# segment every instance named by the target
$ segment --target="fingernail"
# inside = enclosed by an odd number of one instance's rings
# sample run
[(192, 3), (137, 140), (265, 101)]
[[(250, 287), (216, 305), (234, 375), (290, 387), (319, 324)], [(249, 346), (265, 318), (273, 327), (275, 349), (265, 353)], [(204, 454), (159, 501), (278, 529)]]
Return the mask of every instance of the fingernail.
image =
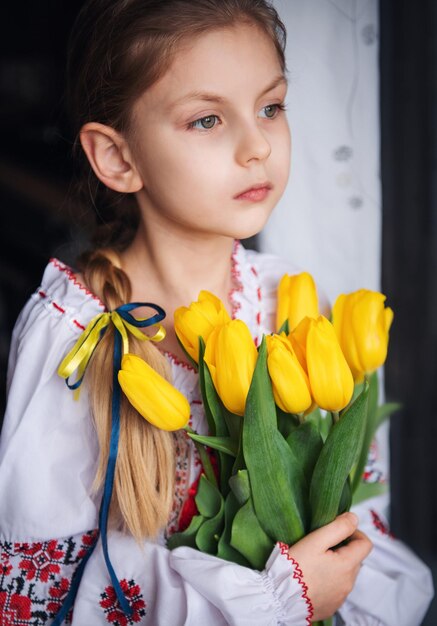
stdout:
[(349, 511), (344, 513), (343, 516), (347, 516), (350, 520), (352, 522), (356, 524), (358, 524), (358, 516), (353, 512)]

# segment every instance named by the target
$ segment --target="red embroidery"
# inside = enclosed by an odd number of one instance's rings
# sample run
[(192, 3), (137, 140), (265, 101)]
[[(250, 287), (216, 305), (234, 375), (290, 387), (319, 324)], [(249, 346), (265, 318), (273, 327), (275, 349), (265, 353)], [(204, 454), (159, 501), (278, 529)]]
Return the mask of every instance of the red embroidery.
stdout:
[[(70, 586), (70, 582), (78, 565), (98, 536), (98, 531), (92, 531), (81, 536), (77, 539), (72, 537), (61, 541), (53, 540), (31, 543), (6, 542), (0, 543), (0, 626), (44, 626), (51, 623), (62, 605)], [(71, 623), (71, 611), (66, 619), (65, 624)]]
[[(62, 578), (60, 581), (56, 581), (53, 586), (49, 588), (49, 595), (51, 599), (47, 604), (47, 608), (50, 613), (56, 615), (61, 608), (64, 601), (69, 590), (70, 586), (70, 581), (66, 578)], [(73, 609), (71, 609), (68, 616), (67, 621), (71, 621), (72, 613)]]
[(27, 580), (40, 580), (43, 582), (47, 582), (51, 574), (59, 573), (60, 569), (59, 563), (62, 563), (64, 559), (64, 551), (57, 549), (57, 541), (53, 540), (48, 542), (28, 544), (15, 544), (15, 551), (25, 556), (19, 563), (19, 567), (25, 575)]
[(46, 298), (47, 296), (45, 292), (41, 290), (38, 292), (39, 294), (42, 298)]
[(238, 263), (237, 256), (239, 252), (241, 244), (238, 240), (235, 240), (232, 254), (231, 259), (231, 276), (234, 282), (234, 287), (230, 290), (229, 295), (229, 299), (231, 303), (232, 307), (232, 319), (236, 319), (238, 311), (241, 309), (241, 305), (235, 298), (235, 294), (243, 291), (243, 284), (242, 286), (240, 267)]
[(78, 320), (73, 319), (73, 323), (79, 328), (82, 330), (85, 330), (85, 326), (84, 326), (77, 321)]
[(119, 582), (123, 592), (128, 600), (133, 612), (131, 617), (126, 616), (123, 612), (120, 606), (113, 587), (111, 586), (106, 587), (104, 591), (101, 595), (100, 605), (104, 611), (105, 615), (107, 621), (115, 626), (128, 626), (140, 622), (142, 617), (146, 616), (146, 609), (147, 605), (144, 600), (142, 595), (140, 586), (133, 580), (128, 581), (124, 579)]
[(302, 589), (302, 594), (306, 604), (308, 608), (308, 614), (306, 619), (308, 626), (311, 626), (311, 623), (314, 612), (313, 606), (307, 594), (308, 588), (306, 584), (303, 579), (303, 574), (297, 561), (292, 557), (290, 555), (288, 551), (290, 546), (280, 541), (278, 544), (282, 555), (286, 556), (287, 560), (291, 561), (294, 566), (293, 578), (297, 580), (300, 585)]
[(163, 351), (162, 351), (174, 364), (183, 368), (189, 371), (197, 372), (197, 371), (192, 365), (181, 360), (174, 354), (171, 352), (165, 350)]
[(374, 525), (376, 529), (380, 531), (381, 533), (386, 535), (394, 539), (394, 535), (393, 534), (390, 530), (388, 524), (385, 523), (378, 514), (377, 512), (371, 509), (370, 511), (372, 518), (373, 525)]
[[(199, 475), (189, 488), (187, 494), (188, 496), (183, 506), (179, 519), (179, 533), (189, 527), (193, 517), (199, 513), (195, 500), (199, 485), (200, 479), (204, 471), (201, 471)], [(216, 453), (210, 448), (206, 447), (206, 450), (210, 458), (213, 469), (217, 479), (219, 479), (218, 461)]]
[(31, 601), (28, 597), (9, 591), (0, 592), (0, 614), (2, 626), (13, 626), (30, 624), (29, 620), (31, 619)]
[(73, 282), (73, 284), (83, 291), (89, 296), (96, 300), (100, 305), (101, 307), (106, 308), (102, 301), (94, 294), (83, 286), (77, 279), (77, 277), (71, 269), (70, 267), (61, 264), (58, 259), (52, 258), (51, 257), (50, 262), (54, 267), (60, 271), (65, 273), (68, 279)]
[(172, 508), (165, 531), (165, 536), (168, 537), (172, 534), (177, 531), (179, 527), (178, 522), (183, 504), (186, 496), (189, 472), (189, 456), (190, 441), (188, 435), (183, 431), (176, 431), (174, 434), (174, 439), (176, 463), (175, 474), (175, 484)]
[(65, 309), (64, 309), (60, 306), (54, 302), (52, 302), (52, 304), (56, 309), (62, 313), (65, 313)]

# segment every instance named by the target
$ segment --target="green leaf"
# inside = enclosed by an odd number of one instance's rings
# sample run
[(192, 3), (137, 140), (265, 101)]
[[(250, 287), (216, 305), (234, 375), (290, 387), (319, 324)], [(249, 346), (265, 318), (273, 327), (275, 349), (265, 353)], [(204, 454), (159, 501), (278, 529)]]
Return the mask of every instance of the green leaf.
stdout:
[(281, 326), (277, 333), (279, 336), (284, 331), (287, 336), (289, 333), (289, 322), (287, 318)]
[(200, 435), (193, 433), (188, 433), (191, 438), (196, 441), (216, 450), (223, 452), (228, 455), (236, 457), (237, 453), (237, 447), (235, 442), (229, 437), (222, 437), (206, 436)]
[(180, 340), (177, 334), (176, 333), (176, 338), (185, 355), (187, 360), (197, 372), (198, 369), (198, 365), (188, 352), (186, 350), (183, 344)]
[(265, 532), (274, 540), (281, 540), (291, 545), (305, 535), (305, 518), (306, 512), (304, 506), (305, 480), (303, 472), (291, 450), (277, 428), (276, 409), (270, 380), (267, 368), (267, 353), (265, 336), (263, 337), (258, 356), (257, 362), (248, 395), (243, 423), (243, 451), (249, 475), (255, 512)]
[(323, 447), (315, 467), (310, 487), (310, 500), (312, 516), (311, 525), (311, 531), (330, 522), (336, 517), (340, 503), (345, 483), (360, 451), (365, 427), (365, 419), (367, 410), (368, 386), (365, 386), (363, 392), (344, 412), (339, 420), (332, 428)]
[(216, 486), (209, 482), (203, 473), (200, 478), (198, 491), (195, 497), (195, 501), (200, 514), (207, 518), (211, 518), (217, 515), (220, 509), (222, 497)]
[(224, 501), (220, 494), (220, 506), (216, 515), (210, 519), (205, 520), (198, 530), (195, 539), (196, 545), (200, 551), (214, 555), (217, 553), (219, 537), (222, 532), (224, 524)]
[(216, 391), (208, 368), (204, 360), (205, 344), (201, 336), (199, 339), (199, 381), (205, 412), (207, 418), (210, 435), (225, 436), (229, 435), (223, 415), (222, 404)]
[(352, 487), (352, 493), (355, 492), (361, 480), (367, 461), (370, 446), (376, 431), (377, 423), (377, 407), (379, 391), (378, 390), (378, 378), (376, 372), (371, 375), (369, 382), (369, 390), (367, 410), (365, 418), (365, 426), (361, 448), (353, 475), (351, 487)]
[(235, 475), (231, 477), (229, 481), (231, 489), (235, 496), (239, 504), (242, 505), (250, 498), (251, 494), (250, 484), (249, 479), (249, 475), (247, 470), (240, 470)]
[(242, 416), (237, 415), (231, 412), (224, 407), (223, 408), (223, 415), (230, 438), (234, 440), (237, 444), (239, 440), (242, 424)]
[(350, 510), (352, 503), (352, 496), (351, 481), (349, 475), (343, 487), (343, 489), (337, 513), (339, 515), (345, 512)]
[(290, 434), (287, 439), (287, 443), (291, 449), (297, 461), (301, 466), (308, 484), (310, 484), (312, 475), (314, 468), (323, 446), (323, 441), (316, 425), (315, 421), (307, 421), (302, 424)]
[(263, 569), (268, 558), (273, 548), (274, 543), (270, 537), (265, 533), (258, 520), (254, 510), (252, 501), (250, 498), (240, 509), (236, 514), (232, 524), (231, 539), (231, 546), (240, 552), (249, 562), (252, 567), (259, 570)]
[(171, 536), (167, 541), (167, 547), (172, 550), (178, 547), (185, 546), (197, 548), (196, 542), (195, 540), (197, 532), (205, 520), (204, 516), (197, 515), (192, 518), (190, 525), (182, 532), (176, 533)]
[(388, 484), (375, 482), (376, 483), (368, 483), (361, 481), (357, 489), (353, 495), (353, 505), (355, 505), (366, 500), (383, 494), (388, 492)]
[[(229, 437), (229, 433), (224, 416), (225, 409), (216, 391), (208, 368), (204, 360), (205, 344), (201, 336), (199, 339), (199, 382), (205, 411), (207, 418), (209, 431), (212, 436), (223, 437)], [(234, 462), (225, 451), (219, 450), (219, 461), (220, 469), (219, 473), (220, 477), (220, 487), (222, 493), (225, 497), (229, 490), (228, 481)]]
[(279, 431), (285, 439), (299, 426), (299, 422), (297, 418), (294, 414), (290, 414), (283, 411), (277, 406), (276, 408), (277, 414), (277, 426)]
[(233, 492), (232, 491), (228, 493), (225, 501), (224, 510), (225, 526), (218, 543), (217, 556), (218, 557), (250, 568), (250, 565), (246, 558), (237, 550), (230, 545), (231, 537), (232, 524), (235, 516), (238, 511), (240, 506)]
[(224, 414), (226, 423), (231, 437), (235, 443), (237, 451), (235, 459), (232, 465), (228, 464), (229, 465), (225, 468), (227, 472), (224, 477), (225, 483), (229, 488), (229, 479), (241, 469), (245, 468), (245, 465), (242, 447), (242, 429), (243, 425), (241, 416), (236, 415), (224, 408)]

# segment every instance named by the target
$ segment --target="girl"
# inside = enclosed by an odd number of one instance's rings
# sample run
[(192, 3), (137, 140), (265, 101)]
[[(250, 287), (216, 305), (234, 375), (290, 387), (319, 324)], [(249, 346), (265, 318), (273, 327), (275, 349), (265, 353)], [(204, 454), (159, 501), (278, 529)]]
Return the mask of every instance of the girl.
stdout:
[[(0, 606), (1, 624), (59, 624), (64, 620), (80, 626), (147, 624), (155, 626), (244, 624), (301, 626), (339, 612), (347, 624), (419, 625), (432, 594), (429, 572), (407, 548), (387, 535), (379, 515), (362, 507), (358, 514), (365, 533), (357, 529), (358, 515), (347, 513), (290, 547), (278, 543), (261, 573), (188, 548), (166, 549), (165, 538), (189, 521), (193, 487), (200, 471), (198, 459), (184, 433), (169, 434), (152, 427), (122, 399), (120, 440), (110, 514), (109, 563), (96, 529), (109, 451), (114, 330), (109, 328), (96, 348), (85, 377), (87, 387), (77, 401), (56, 372), (61, 361), (93, 316), (129, 302), (155, 302), (166, 309), (166, 338), (158, 347), (131, 339), (131, 347), (188, 397), (192, 410), (192, 427), (206, 432), (196, 374), (185, 361), (172, 329), (173, 310), (196, 299), (201, 288), (219, 295), (234, 316), (245, 320), (256, 339), (273, 330), (276, 286), (281, 275), (291, 268), (274, 257), (244, 250), (237, 240), (259, 233), (284, 190), (289, 173), (290, 139), (284, 108), (287, 83), (284, 57), (285, 29), (272, 5), (262, 0), (88, 0), (79, 15), (71, 38), (69, 64), (69, 105), (76, 134), (91, 170), (85, 175), (89, 189), (98, 181), (99, 198), (94, 198), (100, 224), (95, 234), (95, 248), (78, 259), (79, 274), (55, 259), (47, 266), (41, 285), (24, 308), (14, 332), (8, 380), (9, 397), (0, 450), (1, 551)], [(351, 542), (335, 551), (329, 549), (349, 537)]]

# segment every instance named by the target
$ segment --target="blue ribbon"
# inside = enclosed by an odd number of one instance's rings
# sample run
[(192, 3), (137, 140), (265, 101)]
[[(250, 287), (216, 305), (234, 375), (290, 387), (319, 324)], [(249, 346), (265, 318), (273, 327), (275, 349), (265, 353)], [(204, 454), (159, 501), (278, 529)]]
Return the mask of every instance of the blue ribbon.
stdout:
[[(132, 617), (133, 610), (123, 592), (111, 562), (108, 551), (107, 530), (109, 510), (113, 489), (116, 462), (118, 450), (120, 427), (120, 413), (121, 389), (118, 380), (118, 373), (121, 368), (122, 352), (122, 336), (117, 327), (114, 336), (113, 373), (112, 415), (110, 442), (108, 460), (105, 477), (103, 495), (99, 513), (99, 530), (105, 562), (120, 606), (125, 615)], [(149, 327), (162, 321), (165, 317), (165, 311), (157, 305), (150, 303), (127, 303), (114, 310), (128, 323), (139, 328)], [(75, 600), (85, 567), (98, 541), (98, 537), (94, 543), (80, 563), (74, 574), (69, 591), (62, 605), (51, 626), (61, 626), (73, 605)], [(148, 307), (155, 310), (156, 314), (149, 318), (137, 320), (129, 312), (138, 307)], [(83, 376), (74, 384), (69, 384), (68, 379), (66, 382), (70, 389), (77, 389), (83, 380)], [(102, 336), (107, 329), (103, 329)]]

